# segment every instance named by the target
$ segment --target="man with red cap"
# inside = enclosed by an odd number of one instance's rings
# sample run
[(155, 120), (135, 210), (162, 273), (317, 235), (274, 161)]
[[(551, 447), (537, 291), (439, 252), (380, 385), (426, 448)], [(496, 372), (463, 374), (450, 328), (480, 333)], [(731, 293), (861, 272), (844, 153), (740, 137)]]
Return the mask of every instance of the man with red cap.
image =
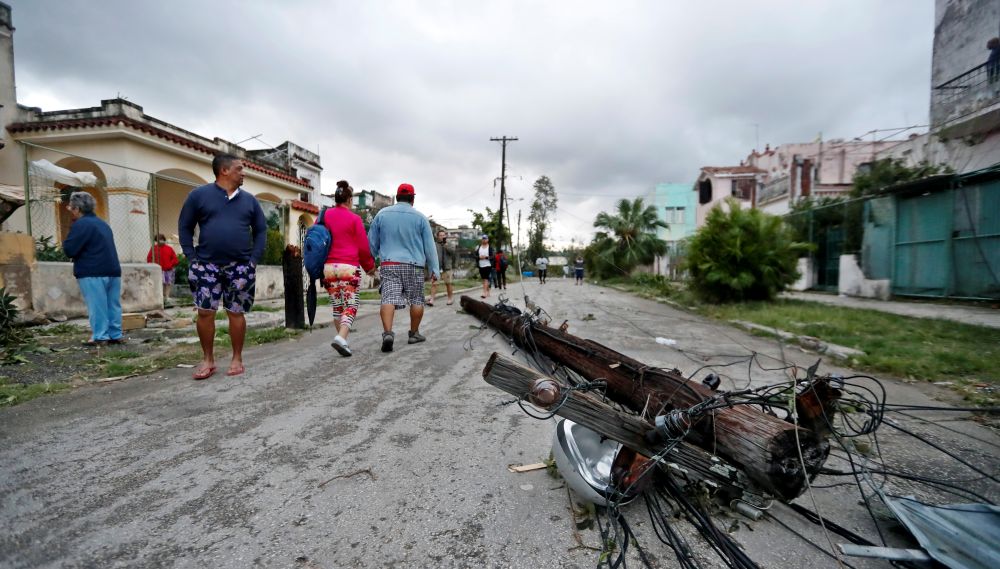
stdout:
[(395, 205), (381, 209), (373, 220), (368, 233), (371, 252), (380, 258), (381, 296), (380, 316), (383, 323), (382, 352), (393, 351), (394, 335), (392, 328), (395, 311), (409, 304), (410, 324), (408, 343), (412, 344), (425, 341), (425, 337), (418, 332), (424, 309), (424, 281), (425, 269), (430, 272), (433, 280), (437, 280), (440, 273), (439, 264), (430, 224), (425, 216), (413, 208), (415, 190), (411, 184), (403, 183), (398, 187)]

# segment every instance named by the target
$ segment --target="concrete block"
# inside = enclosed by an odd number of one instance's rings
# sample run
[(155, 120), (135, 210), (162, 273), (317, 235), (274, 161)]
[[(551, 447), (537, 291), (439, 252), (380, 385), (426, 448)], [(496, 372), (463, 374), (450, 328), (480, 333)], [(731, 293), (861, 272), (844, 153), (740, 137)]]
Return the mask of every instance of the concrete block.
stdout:
[(882, 300), (889, 300), (891, 293), (891, 282), (888, 278), (875, 280), (866, 278), (854, 254), (840, 255), (839, 264), (839, 273), (838, 292), (843, 295), (867, 298), (876, 298)]
[(35, 261), (35, 253), (34, 242), (31, 236), (25, 234), (0, 231), (0, 266), (5, 265), (32, 265)]
[[(37, 269), (32, 276), (31, 289), (32, 303), (35, 311), (44, 314), (62, 314), (72, 317), (86, 316), (87, 312), (78, 284), (72, 273), (72, 263), (62, 262), (37, 262)], [(162, 271), (158, 265), (141, 263), (122, 264), (122, 307), (124, 312), (141, 312), (163, 308), (162, 289)]]
[(144, 314), (138, 313), (126, 313), (122, 315), (122, 330), (126, 331), (144, 328), (146, 327), (146, 318)]
[(800, 257), (797, 263), (797, 269), (800, 274), (798, 280), (789, 287), (791, 290), (800, 291), (810, 290), (815, 285), (814, 264), (812, 259), (808, 257)]
[(284, 297), (284, 283), (282, 267), (270, 265), (257, 265), (256, 278), (255, 301), (279, 299)]
[(5, 288), (6, 292), (15, 297), (15, 305), (21, 312), (33, 309), (31, 289), (31, 266), (18, 264), (0, 264), (0, 287)]

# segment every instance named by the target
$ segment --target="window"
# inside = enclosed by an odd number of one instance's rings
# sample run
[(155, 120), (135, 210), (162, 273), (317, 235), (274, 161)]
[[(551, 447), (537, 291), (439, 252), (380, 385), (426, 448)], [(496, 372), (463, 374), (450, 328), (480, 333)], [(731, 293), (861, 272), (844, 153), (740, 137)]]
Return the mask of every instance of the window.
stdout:
[(699, 204), (706, 204), (712, 201), (712, 185), (711, 180), (707, 179), (698, 183), (699, 199)]
[(751, 201), (753, 195), (753, 191), (756, 185), (756, 180), (752, 178), (731, 179), (731, 196), (741, 200)]
[(669, 224), (684, 224), (685, 207), (665, 207), (665, 222)]

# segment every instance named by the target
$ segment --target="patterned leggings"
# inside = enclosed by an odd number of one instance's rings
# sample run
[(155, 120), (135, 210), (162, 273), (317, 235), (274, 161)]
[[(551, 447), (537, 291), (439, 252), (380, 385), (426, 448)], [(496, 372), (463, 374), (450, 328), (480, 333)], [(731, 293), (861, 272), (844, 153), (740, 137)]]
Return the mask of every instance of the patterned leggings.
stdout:
[(324, 266), (324, 277), (322, 282), (329, 295), (332, 312), (335, 321), (338, 321), (338, 326), (351, 326), (356, 316), (359, 304), (359, 291), (362, 273), (361, 268), (350, 264), (328, 263)]

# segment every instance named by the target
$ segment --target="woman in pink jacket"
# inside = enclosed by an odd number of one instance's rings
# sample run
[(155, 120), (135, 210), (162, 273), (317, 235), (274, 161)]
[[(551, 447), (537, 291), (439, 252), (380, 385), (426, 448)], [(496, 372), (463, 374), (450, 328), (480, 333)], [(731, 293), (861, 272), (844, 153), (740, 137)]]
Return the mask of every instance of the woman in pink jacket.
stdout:
[(370, 252), (368, 239), (361, 218), (350, 209), (352, 202), (353, 190), (346, 181), (338, 181), (334, 197), (335, 207), (326, 210), (322, 222), (331, 231), (332, 243), (324, 268), (323, 284), (328, 292), (334, 319), (338, 327), (338, 332), (331, 345), (340, 354), (346, 358), (352, 355), (347, 339), (358, 310), (362, 268), (369, 275), (374, 273), (374, 260)]

